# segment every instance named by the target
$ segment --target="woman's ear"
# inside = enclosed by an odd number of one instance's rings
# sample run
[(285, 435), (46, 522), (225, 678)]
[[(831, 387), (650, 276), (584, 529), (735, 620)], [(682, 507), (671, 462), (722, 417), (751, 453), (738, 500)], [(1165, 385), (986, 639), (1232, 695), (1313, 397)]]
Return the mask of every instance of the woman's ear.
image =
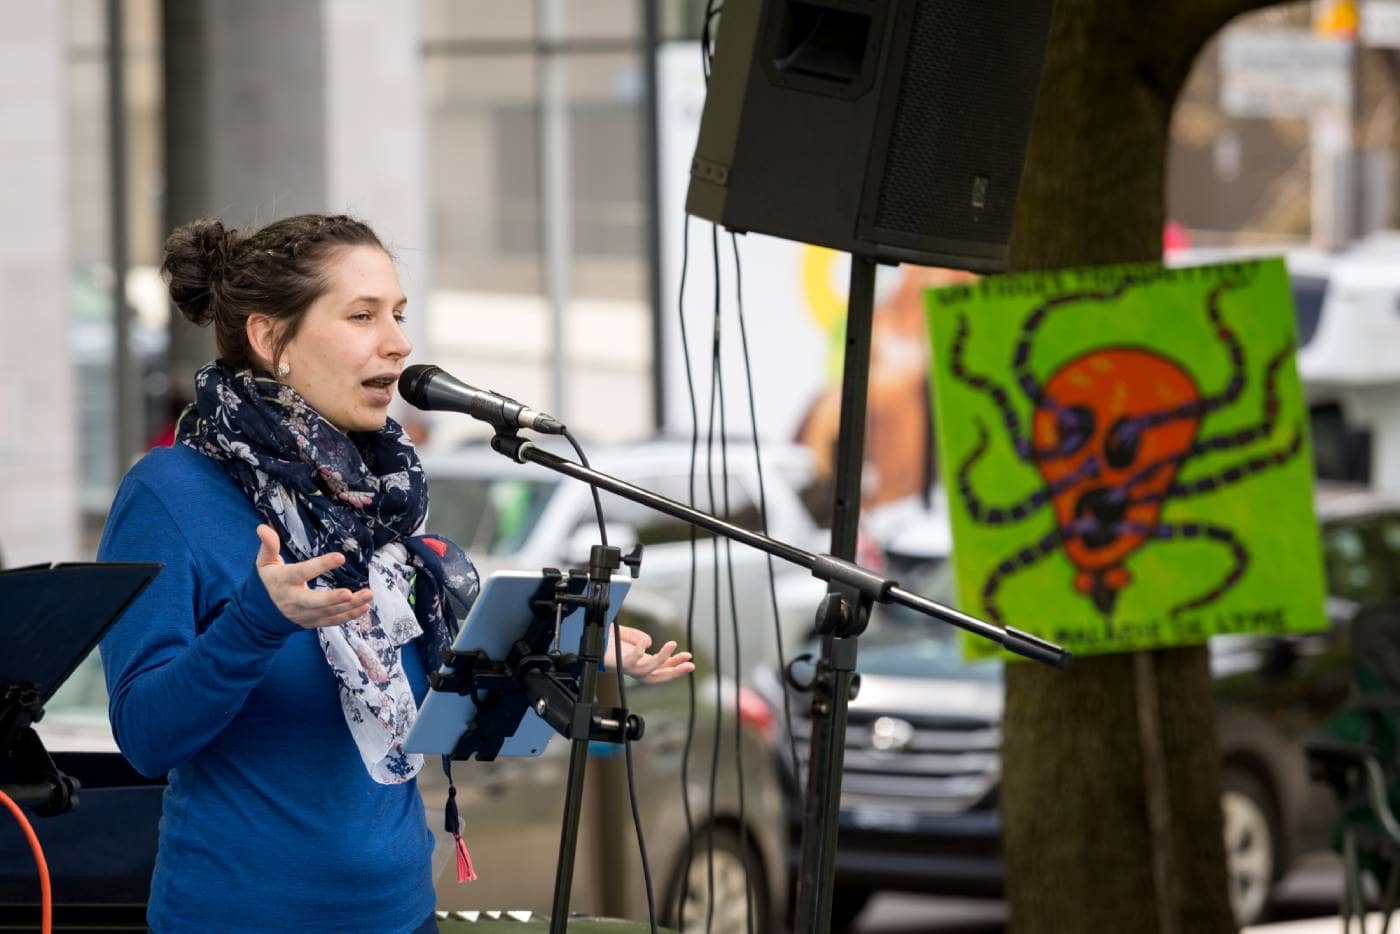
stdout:
[(252, 355), (264, 370), (272, 371), (274, 364), (274, 354), (279, 330), (274, 319), (265, 314), (255, 313), (247, 317), (245, 325), (246, 334)]

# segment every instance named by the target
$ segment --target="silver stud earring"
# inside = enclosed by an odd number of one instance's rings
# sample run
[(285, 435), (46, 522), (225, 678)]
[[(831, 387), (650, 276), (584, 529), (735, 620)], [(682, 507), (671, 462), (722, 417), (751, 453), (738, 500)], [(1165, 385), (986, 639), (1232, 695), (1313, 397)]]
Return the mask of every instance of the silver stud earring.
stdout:
[(276, 372), (278, 378), (284, 380), (287, 378), (290, 372), (290, 366), (284, 361), (277, 363)]

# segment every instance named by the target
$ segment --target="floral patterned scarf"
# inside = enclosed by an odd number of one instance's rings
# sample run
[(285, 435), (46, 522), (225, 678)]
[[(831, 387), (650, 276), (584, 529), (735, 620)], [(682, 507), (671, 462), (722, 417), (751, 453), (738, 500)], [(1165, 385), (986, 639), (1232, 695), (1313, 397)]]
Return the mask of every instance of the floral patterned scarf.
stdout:
[(311, 408), (293, 388), (247, 370), (235, 371), (217, 360), (196, 373), (196, 402), (181, 415), (175, 438), (219, 462), (278, 534), (294, 562), (341, 550), (346, 563), (311, 584), (320, 588), (372, 589), (373, 602), (364, 617), (341, 625), (316, 629), (320, 644), (335, 677), (347, 725), (370, 775), (383, 785), (409, 781), (422, 765), (422, 755), (404, 753), (402, 746), (416, 718), (415, 700), (401, 661), (401, 646), (416, 639), (427, 671), (436, 670), (457, 620), (463, 618), (479, 589), (478, 574), (461, 549), (447, 539), (420, 535), (429, 506), (425, 477), (412, 443), (392, 418), (379, 431), (342, 433)]

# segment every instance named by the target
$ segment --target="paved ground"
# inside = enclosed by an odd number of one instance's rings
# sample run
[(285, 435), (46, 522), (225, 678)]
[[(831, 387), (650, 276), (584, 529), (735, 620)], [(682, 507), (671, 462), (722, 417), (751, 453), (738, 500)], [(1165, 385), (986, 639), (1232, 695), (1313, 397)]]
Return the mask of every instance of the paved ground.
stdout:
[[(873, 899), (857, 921), (854, 931), (858, 934), (1001, 934), (1005, 931), (1006, 911), (1002, 902), (892, 894), (882, 894)], [(1323, 860), (1296, 872), (1283, 882), (1278, 903), (1267, 922), (1245, 930), (1247, 934), (1338, 934), (1342, 927), (1336, 914), (1342, 876), (1334, 860)], [(1367, 933), (1379, 931), (1379, 915), (1367, 926)]]

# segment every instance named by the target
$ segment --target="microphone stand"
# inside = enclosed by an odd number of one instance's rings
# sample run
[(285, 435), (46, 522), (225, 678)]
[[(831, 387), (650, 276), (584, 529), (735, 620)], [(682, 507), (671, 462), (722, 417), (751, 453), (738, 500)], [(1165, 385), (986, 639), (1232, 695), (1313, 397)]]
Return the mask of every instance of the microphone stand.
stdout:
[[(804, 815), (802, 866), (799, 875), (799, 899), (815, 875), (825, 875), (827, 896), (808, 908), (829, 915), (831, 880), (833, 876), (846, 703), (853, 694), (857, 636), (864, 630), (873, 603), (899, 604), (992, 641), (1009, 651), (1056, 668), (1068, 668), (1071, 654), (1053, 643), (1017, 629), (991, 624), (902, 588), (897, 583), (847, 559), (828, 554), (818, 555), (744, 528), (541, 449), (509, 428), (498, 427), (490, 447), (517, 462), (536, 464), (807, 569), (830, 588), (817, 610), (817, 631), (823, 635), (823, 652), (814, 681), (812, 753), (809, 757), (809, 790)], [(563, 934), (572, 882), (573, 848), (577, 837), (567, 824), (577, 820), (586, 760), (586, 742), (574, 742), (571, 752), (563, 838), (556, 877), (551, 933)], [(833, 534), (834, 548), (854, 547), (854, 508), (844, 511), (849, 545)], [(579, 696), (586, 705), (592, 701), (593, 673), (586, 669)], [(805, 926), (804, 906), (798, 903), (799, 932), (826, 930), (826, 926)], [(847, 446), (846, 406), (843, 398), (841, 448)], [(814, 871), (809, 847), (815, 844), (821, 852)], [(843, 518), (842, 499), (838, 489), (838, 522)], [(873, 287), (873, 263), (869, 277)]]

